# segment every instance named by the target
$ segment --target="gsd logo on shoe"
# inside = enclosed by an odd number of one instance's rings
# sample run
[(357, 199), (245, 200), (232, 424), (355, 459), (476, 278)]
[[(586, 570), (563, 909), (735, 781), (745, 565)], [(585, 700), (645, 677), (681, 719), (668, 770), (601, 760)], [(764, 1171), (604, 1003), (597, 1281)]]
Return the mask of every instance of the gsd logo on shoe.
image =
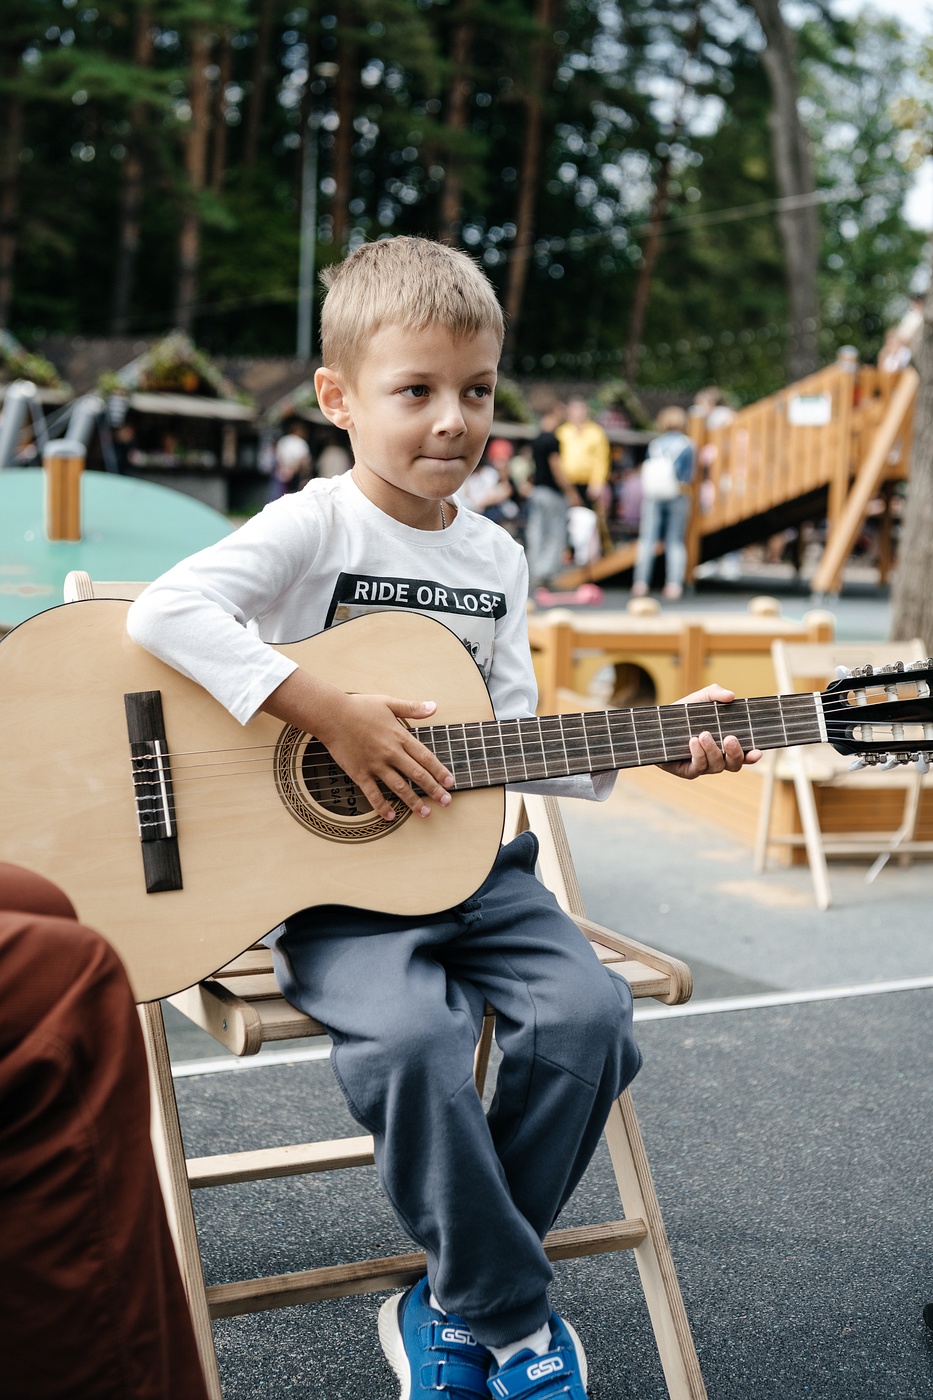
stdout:
[(528, 1366), (526, 1373), (529, 1380), (537, 1380), (564, 1370), (564, 1361), (559, 1355), (545, 1356), (539, 1361)]
[(469, 1330), (450, 1327), (445, 1327), (441, 1332), (441, 1339), (446, 1342), (471, 1346), (477, 1345), (474, 1338)]

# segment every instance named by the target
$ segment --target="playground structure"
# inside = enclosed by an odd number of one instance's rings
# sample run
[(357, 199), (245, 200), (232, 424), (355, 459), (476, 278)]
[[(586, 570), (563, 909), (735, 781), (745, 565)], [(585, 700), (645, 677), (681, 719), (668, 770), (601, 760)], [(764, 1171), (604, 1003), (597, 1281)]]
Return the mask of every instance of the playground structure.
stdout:
[[(887, 581), (892, 562), (891, 488), (908, 477), (918, 374), (913, 367), (890, 373), (841, 357), (836, 363), (737, 412), (729, 423), (710, 430), (701, 417), (692, 418), (690, 431), (699, 462), (692, 489), (692, 507), (687, 536), (688, 580), (699, 564), (805, 523), (826, 521), (825, 545), (811, 585), (814, 595), (838, 593), (844, 567), (874, 498), (882, 499), (878, 564), (881, 583)], [(560, 586), (571, 587), (623, 573), (634, 566), (638, 542), (630, 540), (590, 565), (565, 571)]]
[(782, 617), (776, 599), (754, 599), (748, 611), (713, 614), (634, 610), (587, 613), (558, 610), (529, 615), (529, 634), (539, 691), (539, 712), (549, 714), (610, 705), (669, 704), (715, 680), (731, 687), (740, 695), (771, 694), (774, 689), (770, 644), (777, 639), (828, 643), (834, 637), (833, 615), (813, 610), (801, 623)]
[(109, 473), (84, 471), (85, 447), (83, 441), (67, 439), (45, 443), (44, 466), (0, 471), (0, 638), (8, 629), (61, 601), (64, 578), (75, 569), (116, 579), (156, 576), (189, 554), (219, 540), (233, 529), (228, 519), (205, 504), (162, 486)]

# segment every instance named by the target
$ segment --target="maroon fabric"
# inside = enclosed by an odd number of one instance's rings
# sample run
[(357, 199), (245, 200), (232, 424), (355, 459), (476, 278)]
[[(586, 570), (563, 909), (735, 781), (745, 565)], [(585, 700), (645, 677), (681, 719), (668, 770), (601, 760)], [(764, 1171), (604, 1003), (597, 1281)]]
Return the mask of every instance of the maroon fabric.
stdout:
[[(204, 1400), (205, 1388), (149, 1141), (149, 1099), (145, 1050), (129, 984), (117, 956), (103, 938), (77, 923), (68, 900), (49, 883), (0, 865), (0, 911), (0, 1391), (7, 1400)], [(32, 899), (50, 913), (33, 914), (16, 907)]]
[(0, 861), (0, 912), (21, 912), (77, 920), (77, 914), (69, 898), (59, 887), (44, 877), (22, 867)]

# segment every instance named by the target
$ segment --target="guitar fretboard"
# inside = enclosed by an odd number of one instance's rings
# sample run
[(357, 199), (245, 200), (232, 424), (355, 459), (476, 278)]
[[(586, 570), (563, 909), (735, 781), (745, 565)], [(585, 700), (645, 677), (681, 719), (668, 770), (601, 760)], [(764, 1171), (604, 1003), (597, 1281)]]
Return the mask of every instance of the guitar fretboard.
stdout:
[(504, 721), (492, 721), (420, 727), (414, 733), (452, 772), (459, 790), (690, 759), (689, 738), (707, 730), (719, 743), (729, 734), (735, 735), (745, 751), (818, 743), (823, 736), (817, 709), (819, 698), (812, 694), (748, 698), (723, 706), (708, 702), (619, 710), (605, 710)]

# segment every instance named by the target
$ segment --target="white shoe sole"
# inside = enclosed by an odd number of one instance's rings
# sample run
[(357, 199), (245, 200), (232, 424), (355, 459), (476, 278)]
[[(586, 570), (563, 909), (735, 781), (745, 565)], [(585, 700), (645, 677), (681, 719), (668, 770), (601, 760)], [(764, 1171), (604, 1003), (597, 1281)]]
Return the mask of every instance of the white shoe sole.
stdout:
[(380, 1344), (388, 1362), (401, 1385), (400, 1400), (410, 1400), (411, 1390), (411, 1372), (398, 1318), (399, 1305), (404, 1294), (400, 1293), (391, 1297), (381, 1306), (378, 1316), (378, 1333)]
[(588, 1389), (588, 1364), (583, 1346), (578, 1334), (572, 1324), (562, 1319), (563, 1324), (566, 1328), (572, 1339), (584, 1392)]

